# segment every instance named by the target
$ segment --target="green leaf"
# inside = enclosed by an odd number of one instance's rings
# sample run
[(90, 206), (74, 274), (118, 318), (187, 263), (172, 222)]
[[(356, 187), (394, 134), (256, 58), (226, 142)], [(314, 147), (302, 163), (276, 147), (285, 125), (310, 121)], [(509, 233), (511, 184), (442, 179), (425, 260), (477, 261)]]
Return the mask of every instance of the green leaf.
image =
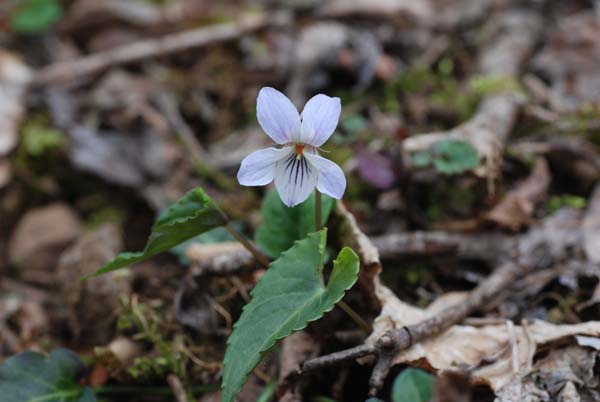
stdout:
[(324, 282), (322, 272), (327, 230), (311, 233), (305, 239), (298, 241), (278, 259), (272, 263), (252, 292), (252, 299), (245, 307), (228, 340), (228, 347), (225, 355), (222, 388), (222, 402), (232, 402), (244, 383), (248, 375), (260, 360), (261, 356), (274, 346), (277, 341), (305, 327), (311, 321), (317, 320), (326, 312), (330, 311), (356, 281), (359, 267), (358, 256), (349, 248), (342, 249), (334, 263), (333, 270), (326, 286)]
[(435, 381), (435, 377), (428, 373), (422, 370), (411, 368), (407, 368), (398, 375), (395, 380), (392, 389), (392, 402), (427, 402), (432, 398), (434, 390)]
[(200, 188), (196, 188), (185, 195), (167, 209), (157, 220), (153, 226), (147, 244), (142, 252), (124, 252), (98, 270), (93, 276), (103, 274), (147, 259), (155, 255), (168, 250), (185, 241), (207, 231), (226, 224), (225, 216), (215, 202)]
[(78, 385), (77, 376), (84, 368), (82, 363), (74, 353), (66, 349), (56, 349), (47, 357), (38, 353), (29, 351), (20, 353), (6, 360), (0, 368), (0, 399), (4, 401), (25, 402), (95, 402), (96, 398), (91, 388)]
[[(276, 258), (280, 256), (282, 252), (288, 250), (296, 240), (304, 239), (308, 233), (314, 231), (315, 227), (315, 197), (313, 193), (307, 200), (293, 208), (287, 207), (281, 200), (276, 190), (273, 190), (268, 193), (263, 202), (261, 210), (262, 220), (262, 225), (256, 230), (255, 239), (257, 244), (261, 250), (272, 258)], [(335, 200), (323, 194), (322, 199), (322, 223), (324, 226), (335, 204)]]
[(343, 128), (347, 131), (351, 133), (356, 133), (365, 130), (368, 125), (367, 121), (364, 117), (359, 114), (354, 114), (344, 119), (341, 124)]
[(460, 140), (443, 140), (436, 143), (433, 148), (434, 158), (434, 167), (440, 172), (446, 174), (457, 174), (477, 167), (479, 162), (479, 157), (476, 149), (468, 142)]
[(62, 15), (62, 6), (58, 0), (23, 0), (12, 13), (10, 19), (10, 26), (14, 31), (22, 33), (37, 33), (46, 30), (53, 24), (59, 20)]
[(425, 167), (431, 164), (431, 160), (432, 156), (430, 152), (431, 151), (422, 151), (416, 153), (412, 155), (411, 160), (411, 164), (415, 167)]
[(26, 152), (30, 155), (36, 157), (43, 155), (45, 152), (62, 147), (66, 142), (66, 138), (65, 134), (51, 127), (43, 118), (35, 117), (24, 124), (21, 130), (23, 145)]

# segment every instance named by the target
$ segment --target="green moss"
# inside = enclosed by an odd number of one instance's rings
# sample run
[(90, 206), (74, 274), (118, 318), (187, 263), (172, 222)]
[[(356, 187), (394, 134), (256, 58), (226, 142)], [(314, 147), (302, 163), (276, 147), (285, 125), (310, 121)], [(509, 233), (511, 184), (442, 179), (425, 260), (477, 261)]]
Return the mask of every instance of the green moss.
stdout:
[(118, 317), (117, 325), (119, 330), (123, 332), (133, 332), (132, 337), (138, 341), (147, 342), (151, 347), (151, 351), (144, 356), (135, 359), (131, 366), (126, 368), (126, 372), (136, 381), (147, 382), (164, 378), (168, 373), (174, 373), (183, 380), (188, 378), (187, 366), (188, 358), (183, 352), (184, 346), (182, 340), (176, 337), (165, 321), (167, 307), (163, 303), (141, 302), (134, 298), (128, 300), (124, 298), (121, 302), (121, 312)]
[(584, 197), (577, 196), (570, 194), (563, 194), (559, 195), (552, 195), (549, 199), (547, 205), (547, 213), (551, 214), (564, 207), (569, 207), (579, 209), (585, 208), (587, 202)]
[(27, 154), (33, 157), (38, 157), (48, 152), (64, 147), (68, 139), (65, 134), (51, 126), (46, 116), (42, 115), (36, 115), (25, 122), (21, 129), (22, 144), (24, 149)]

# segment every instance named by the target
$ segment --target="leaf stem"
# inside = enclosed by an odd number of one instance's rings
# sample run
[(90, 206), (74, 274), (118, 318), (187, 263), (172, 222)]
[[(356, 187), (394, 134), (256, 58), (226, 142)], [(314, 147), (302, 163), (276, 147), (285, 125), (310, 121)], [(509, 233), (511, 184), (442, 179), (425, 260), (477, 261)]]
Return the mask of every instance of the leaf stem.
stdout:
[(238, 241), (251, 253), (258, 262), (266, 268), (269, 266), (270, 262), (268, 258), (261, 252), (242, 234), (238, 231), (228, 222), (225, 226), (226, 230)]
[(322, 227), (322, 199), (321, 194), (316, 188), (315, 190), (315, 225), (316, 231), (320, 231)]
[(336, 305), (343, 311), (363, 330), (368, 334), (372, 333), (372, 328), (370, 324), (366, 321), (353, 309), (346, 303), (341, 299)]

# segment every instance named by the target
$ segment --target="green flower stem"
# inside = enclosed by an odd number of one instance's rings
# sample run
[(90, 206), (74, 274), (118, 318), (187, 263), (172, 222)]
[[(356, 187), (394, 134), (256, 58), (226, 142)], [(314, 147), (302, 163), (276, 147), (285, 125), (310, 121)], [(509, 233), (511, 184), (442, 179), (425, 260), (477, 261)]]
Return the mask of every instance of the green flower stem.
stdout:
[(321, 194), (316, 188), (315, 190), (315, 229), (316, 231), (320, 231), (322, 227), (322, 199)]
[(266, 268), (268, 267), (270, 263), (269, 259), (252, 244), (249, 240), (238, 231), (228, 222), (225, 226), (226, 230), (238, 241), (251, 253), (258, 262)]

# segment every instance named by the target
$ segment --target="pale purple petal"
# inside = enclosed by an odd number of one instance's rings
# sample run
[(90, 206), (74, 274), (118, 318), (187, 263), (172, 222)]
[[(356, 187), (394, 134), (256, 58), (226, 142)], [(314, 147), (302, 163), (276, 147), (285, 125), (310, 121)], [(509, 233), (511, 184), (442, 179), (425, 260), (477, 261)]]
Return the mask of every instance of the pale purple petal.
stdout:
[(291, 153), (286, 159), (278, 161), (275, 168), (275, 184), (281, 199), (289, 207), (293, 207), (301, 203), (306, 200), (314, 189), (317, 179), (317, 169), (309, 164), (306, 157), (297, 158), (295, 153)]
[(278, 144), (284, 144), (292, 141), (292, 138), (298, 135), (300, 128), (300, 117), (296, 108), (288, 98), (282, 93), (273, 88), (265, 87), (260, 90), (257, 100), (257, 118), (260, 125), (265, 132)]
[(285, 147), (280, 149), (274, 148), (269, 148), (256, 151), (247, 156), (242, 162), (237, 175), (238, 180), (241, 185), (250, 186), (259, 186), (268, 184), (274, 179), (276, 162), (287, 157), (287, 155), (293, 152), (294, 147)]
[(337, 126), (341, 110), (341, 102), (339, 98), (335, 97), (330, 97), (322, 94), (318, 94), (310, 99), (306, 104), (302, 113), (302, 120), (300, 134), (300, 141), (318, 148), (325, 143), (332, 134)]
[(333, 162), (318, 155), (314, 154), (305, 153), (305, 155), (311, 165), (318, 170), (318, 177), (316, 186), (319, 191), (336, 199), (341, 199), (344, 193), (346, 186), (346, 180), (343, 171), (338, 165)]

